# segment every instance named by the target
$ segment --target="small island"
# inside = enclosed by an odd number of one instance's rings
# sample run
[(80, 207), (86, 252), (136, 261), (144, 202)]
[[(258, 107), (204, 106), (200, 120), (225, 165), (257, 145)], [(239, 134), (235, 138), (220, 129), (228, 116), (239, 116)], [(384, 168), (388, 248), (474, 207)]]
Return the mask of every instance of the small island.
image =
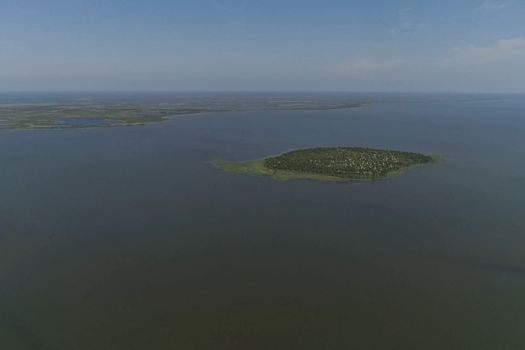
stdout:
[(296, 150), (272, 157), (260, 160), (240, 162), (219, 161), (215, 163), (225, 171), (257, 175), (268, 175), (280, 180), (299, 179), (307, 179), (325, 181), (344, 181), (382, 178), (399, 173), (406, 168), (417, 165), (430, 163), (434, 161), (434, 157), (417, 153), (389, 150), (385, 150), (357, 147), (329, 147), (327, 148), (316, 148)]

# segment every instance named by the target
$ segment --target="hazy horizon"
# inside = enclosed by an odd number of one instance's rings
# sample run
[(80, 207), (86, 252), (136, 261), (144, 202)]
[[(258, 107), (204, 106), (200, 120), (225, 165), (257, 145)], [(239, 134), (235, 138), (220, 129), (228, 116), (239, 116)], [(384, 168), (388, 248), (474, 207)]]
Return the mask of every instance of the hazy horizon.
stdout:
[(375, 91), (355, 90), (259, 90), (255, 89), (233, 90), (156, 90), (133, 90), (131, 89), (127, 90), (123, 89), (117, 90), (96, 90), (65, 89), (61, 90), (0, 90), (0, 94), (93, 94), (216, 94), (255, 94), (259, 93), (264, 94), (360, 94), (364, 95), (369, 94), (402, 95), (406, 94), (413, 95), (502, 95), (516, 95), (518, 96), (525, 95), (525, 92), (488, 92), (466, 91), (409, 91), (383, 91), (379, 90)]
[(68, 1), (4, 0), (0, 5), (0, 91), (170, 91), (175, 92), (228, 91), (338, 92), (525, 93), (525, 21), (525, 3), (514, 0), (492, 0), (442, 1), (352, 1), (330, 0), (324, 2), (291, 0), (284, 2), (273, 0), (255, 4), (244, 0), (199, 0), (190, 2), (154, 1)]

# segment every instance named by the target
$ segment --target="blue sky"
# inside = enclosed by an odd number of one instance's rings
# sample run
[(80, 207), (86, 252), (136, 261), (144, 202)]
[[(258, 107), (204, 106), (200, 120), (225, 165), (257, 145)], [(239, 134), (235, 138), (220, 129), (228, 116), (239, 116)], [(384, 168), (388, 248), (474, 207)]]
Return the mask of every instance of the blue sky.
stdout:
[(364, 91), (525, 92), (525, 1), (519, 0), (408, 0), (404, 1), (386, 0), (279, 0), (252, 1), (242, 0), (194, 0), (188, 1), (148, 0), (0, 0), (0, 90), (293, 90)]

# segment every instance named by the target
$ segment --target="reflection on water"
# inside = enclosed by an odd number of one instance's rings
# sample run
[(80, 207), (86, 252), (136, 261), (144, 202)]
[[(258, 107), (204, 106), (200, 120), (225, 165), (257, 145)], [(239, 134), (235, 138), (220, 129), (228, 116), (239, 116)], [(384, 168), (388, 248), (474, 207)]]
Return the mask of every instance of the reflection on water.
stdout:
[[(7, 349), (438, 349), (521, 349), (525, 347), (525, 278), (524, 233), (525, 181), (524, 98), (519, 96), (449, 96), (369, 95), (370, 106), (353, 110), (236, 112), (177, 118), (165, 123), (129, 128), (8, 131), (0, 132), (0, 345)], [(446, 156), (446, 163), (414, 169), (402, 176), (384, 181), (340, 184), (299, 181), (285, 182), (221, 172), (209, 163), (216, 159), (253, 159), (299, 147), (338, 145), (391, 148)]]

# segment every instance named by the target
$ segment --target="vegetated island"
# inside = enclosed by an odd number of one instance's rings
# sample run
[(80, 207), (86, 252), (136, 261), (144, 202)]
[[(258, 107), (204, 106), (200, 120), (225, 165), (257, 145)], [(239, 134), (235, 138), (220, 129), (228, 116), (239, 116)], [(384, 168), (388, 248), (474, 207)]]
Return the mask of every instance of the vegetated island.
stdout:
[(436, 157), (410, 152), (354, 147), (331, 147), (329, 148), (316, 148), (296, 150), (272, 157), (260, 160), (246, 161), (242, 162), (218, 161), (214, 163), (225, 171), (255, 175), (264, 175), (271, 176), (278, 180), (307, 179), (323, 181), (342, 181), (370, 179), (377, 179), (397, 174), (409, 167), (434, 162)]

